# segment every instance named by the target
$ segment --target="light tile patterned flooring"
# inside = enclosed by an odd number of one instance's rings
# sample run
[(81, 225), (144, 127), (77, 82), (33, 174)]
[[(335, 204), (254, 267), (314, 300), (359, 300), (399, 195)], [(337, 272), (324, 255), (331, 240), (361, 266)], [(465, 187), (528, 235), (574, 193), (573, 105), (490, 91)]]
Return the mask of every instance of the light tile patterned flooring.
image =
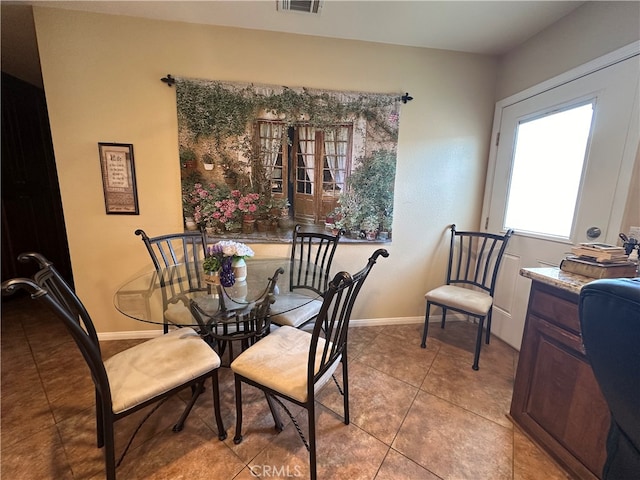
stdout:
[[(381, 480), (424, 479), (551, 480), (569, 477), (507, 419), (518, 353), (495, 337), (482, 351), (479, 372), (471, 369), (475, 327), (465, 322), (449, 322), (445, 330), (432, 326), (426, 351), (420, 348), (421, 325), (351, 327), (349, 340), (351, 408), (351, 425), (342, 424), (342, 400), (332, 381), (320, 393), (317, 407), (319, 479), (372, 479)], [(63, 327), (35, 302), (25, 298), (3, 302), (1, 349), (1, 479), (104, 479), (102, 451), (96, 448), (92, 382), (78, 351)], [(244, 386), (244, 440), (239, 446), (232, 443), (235, 415), (232, 373), (221, 368), (223, 418), (229, 435), (223, 443), (217, 439), (212, 413), (211, 387), (200, 397), (182, 432), (174, 433), (171, 429), (188, 395), (169, 400), (145, 424), (118, 470), (118, 479), (200, 479), (215, 480), (263, 478), (308, 478), (308, 455), (290, 420), (282, 433), (275, 432), (264, 397), (255, 389)], [(121, 451), (144, 411), (116, 423), (117, 452)], [(138, 341), (111, 341), (101, 344), (106, 358)], [(306, 411), (293, 406), (293, 411), (306, 432)]]

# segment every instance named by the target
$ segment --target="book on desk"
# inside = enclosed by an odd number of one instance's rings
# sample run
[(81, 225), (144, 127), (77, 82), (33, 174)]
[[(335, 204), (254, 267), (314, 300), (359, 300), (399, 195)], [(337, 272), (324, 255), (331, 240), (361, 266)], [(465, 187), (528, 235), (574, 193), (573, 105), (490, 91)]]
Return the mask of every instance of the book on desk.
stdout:
[(598, 263), (624, 262), (628, 260), (628, 256), (623, 247), (601, 243), (592, 242), (594, 243), (581, 243), (571, 248), (572, 254), (579, 258), (590, 259)]
[(637, 276), (637, 265), (633, 262), (627, 260), (621, 261), (598, 262), (588, 257), (568, 256), (560, 263), (560, 269), (563, 271), (597, 279), (610, 278), (631, 278)]

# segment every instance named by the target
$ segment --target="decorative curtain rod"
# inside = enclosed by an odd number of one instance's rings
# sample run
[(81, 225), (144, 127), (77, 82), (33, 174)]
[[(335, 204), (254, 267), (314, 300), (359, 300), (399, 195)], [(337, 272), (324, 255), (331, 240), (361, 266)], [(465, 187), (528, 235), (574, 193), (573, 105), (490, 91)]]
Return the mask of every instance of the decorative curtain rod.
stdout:
[[(168, 88), (174, 85), (176, 81), (176, 79), (169, 74), (166, 75), (168, 76), (161, 78), (162, 82), (167, 84)], [(413, 99), (412, 95), (411, 97), (407, 91), (405, 94), (400, 97), (401, 101), (405, 104), (412, 100), (414, 100)]]
[(161, 78), (161, 80), (164, 84), (165, 83), (170, 87), (175, 84), (176, 80), (169, 74), (166, 75), (168, 76)]

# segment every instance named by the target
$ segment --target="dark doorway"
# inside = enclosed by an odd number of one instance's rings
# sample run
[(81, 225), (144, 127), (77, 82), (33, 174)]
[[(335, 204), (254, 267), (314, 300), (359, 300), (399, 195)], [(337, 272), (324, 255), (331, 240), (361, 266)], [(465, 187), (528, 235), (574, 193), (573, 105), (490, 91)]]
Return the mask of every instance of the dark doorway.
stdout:
[(2, 77), (1, 171), (2, 183), (2, 280), (20, 276), (31, 276), (36, 269), (32, 264), (22, 264), (16, 260), (20, 253), (29, 251), (41, 253), (53, 263), (66, 280), (72, 283), (72, 272), (52, 142), (45, 96), (43, 90), (3, 72)]

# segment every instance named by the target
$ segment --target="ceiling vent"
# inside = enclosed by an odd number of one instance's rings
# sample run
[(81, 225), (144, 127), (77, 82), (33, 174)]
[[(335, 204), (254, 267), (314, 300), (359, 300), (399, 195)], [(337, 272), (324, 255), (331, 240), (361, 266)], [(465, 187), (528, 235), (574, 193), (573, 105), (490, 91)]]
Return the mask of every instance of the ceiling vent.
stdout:
[(320, 14), (322, 8), (323, 0), (277, 0), (277, 9), (281, 11), (292, 11), (305, 13)]

